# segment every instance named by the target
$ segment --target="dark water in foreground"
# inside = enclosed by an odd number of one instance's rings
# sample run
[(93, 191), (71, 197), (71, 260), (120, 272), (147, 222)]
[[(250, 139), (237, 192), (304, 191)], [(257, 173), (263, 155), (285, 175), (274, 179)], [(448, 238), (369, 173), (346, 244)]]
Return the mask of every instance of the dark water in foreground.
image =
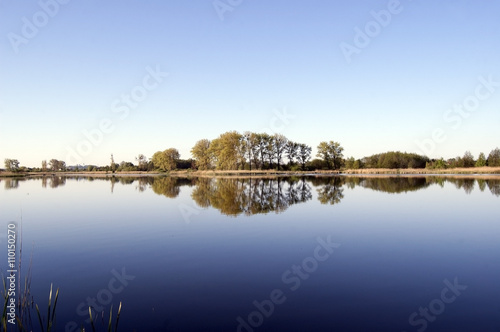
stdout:
[[(56, 331), (75, 331), (88, 317), (89, 304), (107, 317), (112, 304), (115, 312), (119, 301), (124, 303), (118, 331), (492, 331), (500, 331), (500, 180), (486, 180), (481, 177), (400, 177), (390, 178), (322, 177), (258, 179), (86, 178), (51, 178), (41, 179), (0, 179), (1, 252), (6, 252), (8, 221), (17, 221), (22, 228), (24, 271), (33, 254), (31, 291), (42, 312), (46, 312), (48, 292), (51, 283), (60, 289), (57, 311)], [(7, 254), (2, 254), (0, 265), (4, 274), (7, 269)], [(35, 331), (40, 328), (34, 320)]]

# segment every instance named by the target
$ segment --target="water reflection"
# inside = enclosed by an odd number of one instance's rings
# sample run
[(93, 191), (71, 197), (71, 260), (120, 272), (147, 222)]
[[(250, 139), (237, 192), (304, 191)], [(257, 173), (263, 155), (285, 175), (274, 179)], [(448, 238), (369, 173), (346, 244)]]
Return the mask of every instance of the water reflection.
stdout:
[(19, 179), (17, 178), (6, 178), (8, 179), (4, 179), (4, 186), (5, 190), (16, 189), (19, 187)]
[(357, 178), (346, 178), (346, 181), (351, 182), (355, 182), (359, 186), (377, 191), (380, 191), (388, 193), (395, 193), (397, 194), (420, 190), (429, 187), (433, 182), (432, 178), (418, 177), (366, 177), (361, 179)]
[(273, 212), (279, 213), (285, 211), (289, 206), (307, 201), (312, 199), (311, 188), (304, 178), (301, 179), (293, 177), (287, 178), (278, 177), (276, 178), (200, 178), (196, 180), (196, 187), (193, 191), (191, 197), (200, 207), (213, 207), (217, 209), (222, 213), (226, 215), (235, 216), (242, 214), (249, 215)]
[[(179, 195), (180, 191), (180, 187), (185, 185), (192, 186), (192, 180), (183, 178), (163, 177), (165, 178), (148, 178), (152, 180), (152, 182), (150, 182), (152, 189), (155, 193), (159, 195), (163, 195), (169, 198), (175, 198)], [(139, 180), (143, 180), (139, 187), (144, 186), (144, 179), (139, 178)], [(141, 183), (141, 181), (138, 182)]]
[(491, 180), (487, 182), (489, 188), (492, 194), (496, 196), (500, 196), (500, 180)]
[(489, 177), (454, 176), (366, 176), (362, 177), (346, 176), (316, 176), (274, 177), (260, 178), (254, 177), (238, 178), (234, 177), (220, 178), (193, 178), (114, 176), (54, 176), (33, 177), (0, 178), (0, 182), (4, 182), (4, 190), (18, 189), (23, 181), (40, 181), (43, 188), (57, 188), (65, 185), (67, 181), (106, 181), (110, 183), (110, 187), (112, 194), (117, 184), (124, 186), (135, 185), (136, 190), (142, 192), (152, 189), (154, 193), (170, 198), (176, 198), (180, 193), (183, 186), (194, 187), (191, 196), (198, 206), (205, 208), (210, 207), (216, 208), (223, 214), (235, 216), (241, 214), (250, 215), (254, 214), (285, 211), (289, 206), (307, 201), (312, 199), (312, 186), (316, 189), (318, 199), (320, 203), (333, 205), (341, 202), (344, 197), (344, 188), (353, 189), (357, 187), (393, 194), (397, 194), (421, 190), (433, 185), (443, 186), (447, 183), (451, 183), (458, 189), (470, 195), (477, 187), (482, 193), (488, 188), (493, 195), (500, 196), (500, 178), (495, 176)]
[(332, 205), (340, 203), (340, 202), (344, 197), (343, 193), (344, 189), (342, 188), (346, 181), (346, 178), (342, 177), (329, 177), (327, 178), (315, 178), (311, 180), (312, 184), (316, 187), (320, 187), (317, 189), (318, 195), (318, 199), (321, 204), (328, 204)]
[[(6, 220), (16, 220), (20, 206), (24, 211), (24, 242), (36, 249), (33, 270), (37, 285), (48, 285), (53, 282), (63, 293), (59, 322), (84, 322), (77, 309), (88, 296), (95, 296), (109, 285), (112, 268), (135, 278), (113, 301), (123, 301), (129, 313), (143, 312), (142, 322), (132, 314), (124, 315), (123, 330), (154, 331), (224, 331), (237, 330), (235, 317), (246, 317), (256, 310), (254, 302), (265, 303), (274, 289), (282, 290), (288, 302), (278, 308), (263, 330), (328, 331), (328, 326), (344, 331), (377, 331), (406, 330), (409, 314), (440, 295), (444, 278), (452, 281), (457, 279), (470, 288), (459, 300), (460, 312), (449, 313), (450, 321), (442, 315), (434, 327), (438, 330), (456, 317), (470, 317), (469, 312), (485, 313), (496, 305), (494, 294), (498, 293), (500, 226), (497, 217), (500, 177), (473, 176), (370, 176), (352, 177), (348, 176), (187, 178), (159, 177), (117, 177), (103, 176), (0, 178), (1, 208)], [(310, 269), (311, 258), (315, 261), (318, 236), (343, 244), (335, 256), (319, 263), (319, 269)], [(181, 218), (183, 204), (189, 207), (188, 213), (198, 212), (197, 207), (210, 208), (191, 224)], [(34, 286), (34, 301), (40, 303), (47, 295), (47, 288)], [(299, 272), (312, 271), (310, 281), (291, 272), (296, 265), (301, 267)], [(289, 280), (304, 281), (300, 289), (294, 293)], [(314, 320), (323, 322), (321, 327), (309, 328), (305, 324)], [(168, 317), (169, 329), (160, 327)], [(469, 330), (490, 331), (489, 326)], [(481, 218), (472, 218), (478, 210)]]

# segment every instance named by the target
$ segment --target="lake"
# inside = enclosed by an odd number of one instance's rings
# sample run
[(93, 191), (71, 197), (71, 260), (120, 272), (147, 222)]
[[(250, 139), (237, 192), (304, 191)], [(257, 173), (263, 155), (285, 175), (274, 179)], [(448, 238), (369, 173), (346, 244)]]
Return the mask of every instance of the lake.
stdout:
[[(118, 331), (494, 331), (500, 331), (500, 177), (475, 176), (426, 176), (362, 177), (328, 176), (250, 178), (92, 177), (81, 176), (67, 177), (52, 176), (41, 178), (0, 178), (0, 217), (2, 221), (1, 245), (6, 247), (8, 222), (17, 221), (18, 237), (22, 235), (22, 278), (31, 270), (31, 295), (45, 318), (51, 282), (59, 291), (56, 315), (56, 331), (78, 331), (82, 323), (89, 332), (88, 307), (93, 306), (98, 331), (103, 331), (112, 304), (114, 317), (120, 301), (122, 306)], [(0, 265), (5, 277), (8, 259), (5, 254)], [(39, 330), (37, 317), (32, 311), (34, 331)]]

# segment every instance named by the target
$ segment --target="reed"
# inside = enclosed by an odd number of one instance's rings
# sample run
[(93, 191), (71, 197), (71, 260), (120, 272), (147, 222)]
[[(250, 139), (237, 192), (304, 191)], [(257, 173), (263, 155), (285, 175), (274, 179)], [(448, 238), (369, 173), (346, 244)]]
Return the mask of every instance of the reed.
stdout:
[[(122, 302), (120, 302), (119, 305), (117, 313), (116, 320), (114, 326), (114, 331), (113, 330), (113, 306), (111, 305), (107, 327), (107, 332), (117, 332), (120, 315), (121, 314)], [(89, 307), (89, 311), (90, 323), (92, 330), (92, 332), (96, 332), (96, 328), (94, 322), (94, 318), (92, 314), (92, 307)], [(85, 330), (82, 326), (81, 331), (81, 332), (85, 332)], [(102, 317), (104, 317), (104, 312), (102, 312)]]
[(94, 332), (96, 331), (95, 328), (93, 319), (92, 314), (92, 309), (90, 306), (89, 308), (90, 324), (91, 324), (92, 330)]
[[(19, 237), (20, 241), (19, 250), (19, 259), (17, 269), (19, 271), (17, 285), (17, 289), (16, 314), (15, 318), (17, 322), (15, 329), (19, 331), (38, 331), (38, 328), (34, 328), (31, 313), (33, 309), (36, 311), (39, 325), (42, 332), (50, 332), (56, 329), (56, 311), (59, 295), (59, 288), (53, 293), (53, 284), (50, 285), (46, 318), (42, 315), (39, 306), (35, 303), (31, 294), (32, 271), (33, 257), (33, 248), (31, 253), (29, 263), (24, 280), (24, 288), (21, 292), (21, 280), (23, 280), (21, 274), (22, 250), (22, 228), (20, 228)], [(8, 332), (8, 319), (7, 311), (9, 300), (9, 295), (7, 285), (7, 278), (1, 275), (3, 286), (2, 293), (4, 305), (0, 322), (0, 332)], [(107, 323), (107, 332), (117, 332), (122, 306), (120, 301), (113, 330), (113, 307), (110, 308), (109, 319)], [(89, 313), (92, 331), (96, 331), (91, 307), (89, 307)], [(85, 329), (82, 325), (81, 332), (85, 332)], [(104, 329), (106, 325), (103, 320)], [(13, 331), (10, 326), (9, 331)], [(101, 314), (104, 316), (104, 312)]]
[(54, 299), (54, 304), (52, 308), (51, 307), (52, 303), (53, 285), (51, 284), (50, 288), (48, 304), (46, 329), (44, 329), (44, 326), (42, 316), (41, 316), (39, 308), (37, 304), (35, 305), (41, 330), (43, 332), (50, 332), (54, 326), (55, 319), (55, 315), (57, 303), (59, 292), (59, 287), (56, 291)]

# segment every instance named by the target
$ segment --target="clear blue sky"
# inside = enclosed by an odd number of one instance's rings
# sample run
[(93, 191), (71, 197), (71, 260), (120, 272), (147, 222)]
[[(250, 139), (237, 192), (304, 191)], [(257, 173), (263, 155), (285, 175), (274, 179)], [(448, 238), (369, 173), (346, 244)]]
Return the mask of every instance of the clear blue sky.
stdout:
[[(107, 119), (112, 128), (80, 158), (83, 164), (108, 164), (112, 152), (116, 162), (131, 161), (141, 152), (150, 158), (155, 151), (176, 147), (184, 158), (190, 158), (190, 149), (198, 139), (212, 139), (226, 131), (278, 131), (295, 141), (306, 143), (315, 148), (320, 141), (335, 140), (344, 146), (346, 156), (360, 157), (391, 150), (426, 153), (431, 157), (455, 157), (469, 150), (476, 156), (500, 145), (500, 84), (478, 88), (480, 100), (475, 96), (481, 77), (500, 83), (500, 1), (445, 0), (441, 1), (401, 0), (398, 6), (390, 1), (244, 0), (222, 13), (216, 10), (213, 0), (99, 1), (67, 1), (55, 9), (54, 0), (28, 1), (0, 0), (0, 160), (12, 158), (27, 166), (40, 166), (42, 159), (68, 160), (68, 147), (76, 150), (86, 138), (82, 132), (98, 130), (101, 121)], [(426, 146), (423, 152), (416, 142), (430, 139), (435, 128), (441, 128), (447, 140)], [(476, 111), (460, 114), (453, 111), (453, 105), (469, 101)], [(121, 97), (134, 91), (139, 102), (126, 106)], [(364, 31), (368, 28), (370, 41), (355, 40), (357, 28)], [(276, 120), (276, 113), (285, 111), (295, 116), (284, 123)], [(148, 77), (148, 69), (169, 73), (156, 81)], [(359, 48), (347, 60), (341, 45)], [(378, 24), (370, 11), (391, 13), (391, 18), (382, 15)], [(229, 6), (227, 0), (220, 0), (217, 4)], [(143, 88), (144, 78), (149, 90)]]

